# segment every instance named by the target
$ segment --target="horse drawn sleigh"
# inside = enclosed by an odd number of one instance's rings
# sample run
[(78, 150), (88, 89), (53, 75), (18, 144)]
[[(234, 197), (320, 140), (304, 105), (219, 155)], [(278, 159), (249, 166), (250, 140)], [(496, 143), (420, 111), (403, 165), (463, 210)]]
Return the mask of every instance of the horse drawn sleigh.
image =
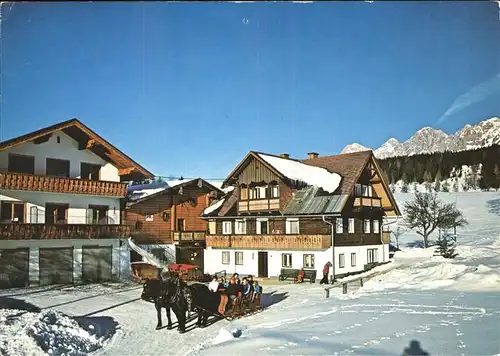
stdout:
[(208, 316), (213, 316), (219, 319), (231, 320), (261, 311), (261, 304), (262, 288), (255, 282), (244, 279), (241, 288), (237, 286), (229, 287), (237, 282), (231, 283), (226, 287), (222, 282), (216, 291), (210, 290), (206, 284), (198, 283), (188, 283), (176, 272), (169, 270), (162, 273), (160, 278), (148, 279), (144, 282), (141, 299), (154, 303), (157, 313), (157, 324), (156, 329), (162, 329), (161, 309), (165, 308), (168, 322), (167, 328), (172, 330), (171, 309), (176, 316), (178, 323), (178, 331), (183, 334), (186, 330), (186, 322), (193, 310), (198, 315), (197, 326), (202, 327), (207, 326)]

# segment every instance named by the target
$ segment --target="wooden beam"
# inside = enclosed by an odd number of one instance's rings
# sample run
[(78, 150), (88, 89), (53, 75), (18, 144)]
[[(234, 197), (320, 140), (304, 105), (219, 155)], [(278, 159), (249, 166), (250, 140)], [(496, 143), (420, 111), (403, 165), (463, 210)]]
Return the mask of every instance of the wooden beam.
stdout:
[(52, 133), (49, 133), (49, 134), (35, 138), (33, 141), (33, 143), (37, 145), (43, 143), (47, 142), (50, 138), (52, 135)]
[(123, 175), (127, 175), (132, 173), (136, 170), (135, 167), (130, 167), (126, 168), (120, 169), (118, 171), (118, 175), (122, 176)]
[(97, 144), (98, 144), (96, 140), (94, 139), (88, 139), (88, 140), (79, 144), (79, 148), (77, 149), (82, 150), (89, 149), (93, 147)]

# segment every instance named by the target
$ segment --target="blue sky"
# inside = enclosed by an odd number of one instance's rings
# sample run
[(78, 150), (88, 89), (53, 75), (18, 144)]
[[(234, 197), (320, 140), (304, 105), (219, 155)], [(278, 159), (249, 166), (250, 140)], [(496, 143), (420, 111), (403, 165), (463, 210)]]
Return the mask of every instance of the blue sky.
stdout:
[[(224, 178), (250, 149), (274, 153), (287, 152), (298, 158), (305, 157), (307, 152), (316, 151), (323, 155), (337, 153), (347, 144), (355, 142), (376, 148), (391, 137), (406, 141), (418, 128), (434, 125), (460, 95), (500, 73), (500, 24), (497, 4), (484, 2), (349, 2), (300, 4), (286, 3), (227, 4), (221, 3), (107, 3), (88, 2), (84, 3), (18, 3), (4, 10), (2, 25), (2, 140), (76, 117), (156, 174), (190, 177)], [(498, 90), (494, 94), (442, 120), (438, 127), (447, 132), (454, 132), (465, 124), (500, 115), (500, 94)]]

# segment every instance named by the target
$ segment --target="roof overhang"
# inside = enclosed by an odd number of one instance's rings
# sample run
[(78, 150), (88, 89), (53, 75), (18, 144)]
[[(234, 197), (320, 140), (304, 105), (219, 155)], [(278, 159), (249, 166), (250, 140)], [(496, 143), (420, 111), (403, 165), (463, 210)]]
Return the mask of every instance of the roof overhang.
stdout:
[(78, 149), (83, 150), (87, 149), (99, 156), (104, 160), (111, 163), (117, 167), (122, 180), (136, 180), (153, 178), (154, 175), (128, 156), (81, 122), (75, 118), (20, 136), (1, 142), (0, 143), (0, 151), (28, 142), (32, 142), (35, 144), (41, 144), (48, 141), (52, 135), (57, 132), (62, 131), (73, 139), (78, 142)]

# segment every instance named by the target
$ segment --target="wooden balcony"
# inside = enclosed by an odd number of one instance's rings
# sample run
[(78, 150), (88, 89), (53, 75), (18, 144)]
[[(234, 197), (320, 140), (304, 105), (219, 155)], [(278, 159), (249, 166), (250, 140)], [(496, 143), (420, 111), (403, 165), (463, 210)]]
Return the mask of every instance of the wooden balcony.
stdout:
[(263, 199), (247, 200), (243, 200), (238, 202), (238, 212), (245, 212), (268, 211), (275, 211), (280, 209), (280, 203), (279, 198), (273, 198), (271, 199)]
[(173, 231), (172, 233), (172, 237), (173, 241), (205, 241), (205, 237), (206, 233), (205, 231)]
[(353, 206), (356, 207), (382, 207), (381, 200), (380, 198), (376, 197), (355, 197)]
[(53, 225), (43, 224), (28, 224), (6, 223), (0, 223), (0, 240), (26, 240), (33, 239), (37, 240), (54, 239), (94, 239), (117, 238), (127, 238), (131, 235), (132, 227), (127, 225), (116, 225), (112, 224), (108, 225), (72, 224), (57, 224)]
[(49, 176), (14, 173), (0, 173), (0, 189), (46, 192), (78, 194), (119, 197), (125, 197), (127, 193), (127, 183), (103, 181), (97, 181), (74, 178), (56, 177)]
[(206, 235), (206, 243), (207, 247), (222, 248), (261, 249), (286, 249), (309, 250), (321, 250), (331, 248), (331, 235)]

